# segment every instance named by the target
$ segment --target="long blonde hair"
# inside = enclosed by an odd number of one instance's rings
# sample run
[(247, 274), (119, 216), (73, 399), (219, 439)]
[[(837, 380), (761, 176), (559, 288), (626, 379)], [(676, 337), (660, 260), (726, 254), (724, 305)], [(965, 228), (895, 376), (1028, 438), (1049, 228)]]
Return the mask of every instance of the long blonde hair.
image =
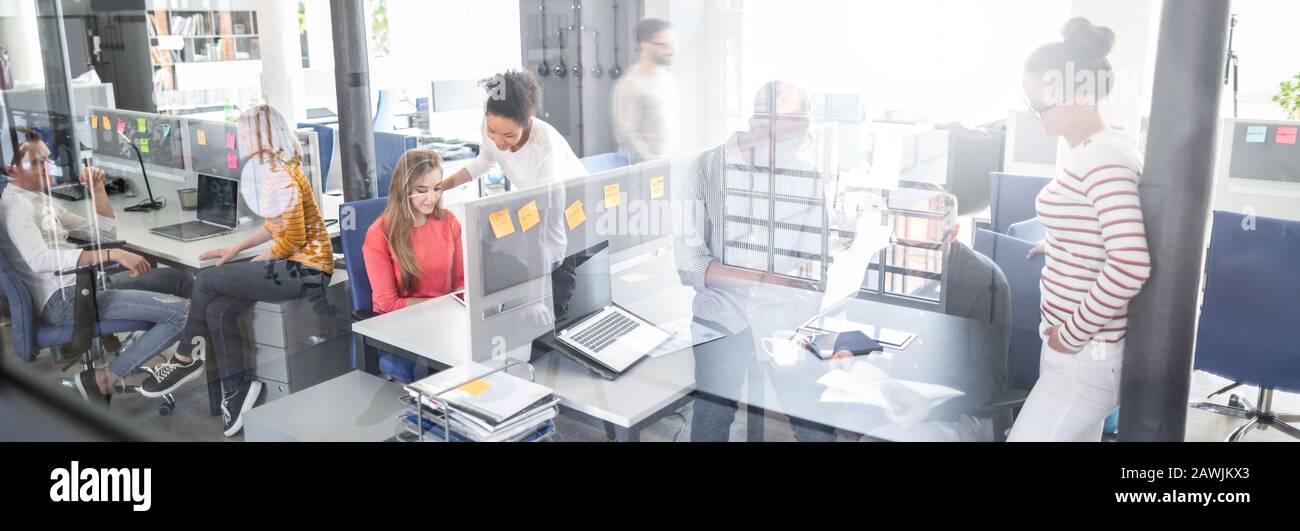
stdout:
[[(422, 274), (422, 269), (415, 256), (411, 239), (411, 232), (415, 225), (416, 213), (412, 207), (410, 198), (415, 182), (432, 172), (443, 170), (441, 157), (430, 149), (415, 149), (407, 152), (399, 159), (394, 168), (384, 216), (385, 222), (385, 233), (397, 261), (399, 273), (399, 283), (403, 291), (409, 293), (417, 280)], [(434, 220), (443, 220), (443, 199), (440, 197), (431, 216)]]

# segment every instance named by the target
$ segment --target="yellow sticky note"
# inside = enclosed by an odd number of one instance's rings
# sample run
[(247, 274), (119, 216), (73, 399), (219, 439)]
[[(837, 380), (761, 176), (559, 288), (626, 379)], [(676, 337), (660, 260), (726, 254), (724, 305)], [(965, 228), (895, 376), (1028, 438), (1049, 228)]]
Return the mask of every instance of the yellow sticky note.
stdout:
[(457, 390), (462, 391), (471, 395), (474, 396), (480, 395), (491, 387), (491, 383), (485, 380), (480, 379), (468, 383), (457, 388)]
[(137, 118), (137, 126), (138, 132), (142, 133), (147, 132), (147, 122), (145, 118)]
[(140, 148), (141, 153), (150, 153), (149, 140), (147, 139), (140, 139), (139, 144), (140, 142), (139, 150)]
[(103, 116), (102, 121), (103, 129), (107, 131), (112, 131), (112, 122), (108, 116)]
[(499, 239), (512, 234), (515, 232), (514, 224), (508, 209), (504, 209), (499, 211), (494, 212), (489, 215), (489, 220), (494, 232), (495, 236)]
[(650, 180), (651, 199), (655, 199), (662, 198), (665, 194), (665, 180), (664, 176), (655, 176)]
[(604, 186), (605, 207), (608, 209), (617, 207), (621, 204), (620, 187), (618, 183), (615, 183)]
[(536, 201), (529, 202), (522, 208), (518, 212), (521, 229), (524, 233), (528, 231), (540, 222), (540, 217)]
[(92, 114), (89, 118), (89, 125), (92, 130), (97, 130), (99, 127), (98, 117)]
[(583, 224), (586, 220), (584, 208), (581, 200), (577, 200), (565, 210), (565, 216), (570, 230), (574, 230), (579, 226)]
[(197, 131), (197, 140), (200, 146), (207, 146), (206, 137), (206, 133), (202, 128)]

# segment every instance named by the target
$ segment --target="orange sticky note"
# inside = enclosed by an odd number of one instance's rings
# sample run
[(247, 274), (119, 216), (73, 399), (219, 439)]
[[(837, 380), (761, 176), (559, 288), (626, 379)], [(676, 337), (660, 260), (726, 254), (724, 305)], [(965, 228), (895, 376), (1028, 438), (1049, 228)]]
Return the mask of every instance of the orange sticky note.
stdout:
[(206, 132), (202, 129), (198, 129), (196, 135), (198, 144), (202, 146), (207, 146), (206, 136)]
[(522, 232), (526, 232), (535, 226), (540, 222), (540, 217), (536, 201), (529, 202), (522, 208), (518, 212), (519, 219)]
[(619, 207), (621, 203), (620, 188), (618, 182), (604, 186), (604, 198), (605, 206), (607, 209)]
[(108, 131), (112, 131), (112, 121), (107, 115), (102, 118), (102, 125), (104, 130)]
[(570, 230), (573, 230), (584, 223), (586, 219), (584, 208), (581, 200), (577, 200), (565, 210), (565, 216)]
[(651, 199), (655, 199), (662, 198), (665, 194), (665, 176), (655, 176), (650, 180)]
[(457, 390), (467, 393), (473, 396), (478, 396), (492, 387), (491, 383), (485, 380), (480, 379), (468, 383), (457, 388)]
[(98, 117), (94, 115), (89, 115), (89, 125), (92, 130), (98, 129), (99, 127)]
[(506, 236), (513, 234), (515, 230), (512, 218), (508, 209), (504, 209), (499, 211), (494, 212), (489, 215), (489, 220), (496, 238), (500, 239)]

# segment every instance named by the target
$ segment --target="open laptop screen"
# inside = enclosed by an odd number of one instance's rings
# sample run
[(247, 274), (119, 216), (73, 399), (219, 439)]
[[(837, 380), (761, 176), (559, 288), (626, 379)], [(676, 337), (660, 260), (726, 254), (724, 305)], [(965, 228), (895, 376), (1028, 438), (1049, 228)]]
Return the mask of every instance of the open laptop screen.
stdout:
[(214, 176), (200, 174), (198, 180), (198, 220), (233, 228), (237, 225), (238, 209), (238, 181)]
[(552, 274), (552, 285), (554, 298), (555, 328), (558, 332), (568, 327), (575, 321), (588, 316), (612, 304), (612, 287), (608, 241), (604, 241), (599, 244), (568, 257), (562, 262)]

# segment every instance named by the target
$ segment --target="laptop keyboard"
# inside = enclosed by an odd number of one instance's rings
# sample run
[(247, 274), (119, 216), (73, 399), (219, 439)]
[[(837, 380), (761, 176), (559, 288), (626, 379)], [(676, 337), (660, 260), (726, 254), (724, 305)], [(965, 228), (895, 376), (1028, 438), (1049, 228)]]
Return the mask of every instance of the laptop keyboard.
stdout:
[(610, 313), (573, 338), (574, 342), (587, 348), (594, 352), (600, 352), (607, 347), (638, 328), (639, 323), (620, 313)]

